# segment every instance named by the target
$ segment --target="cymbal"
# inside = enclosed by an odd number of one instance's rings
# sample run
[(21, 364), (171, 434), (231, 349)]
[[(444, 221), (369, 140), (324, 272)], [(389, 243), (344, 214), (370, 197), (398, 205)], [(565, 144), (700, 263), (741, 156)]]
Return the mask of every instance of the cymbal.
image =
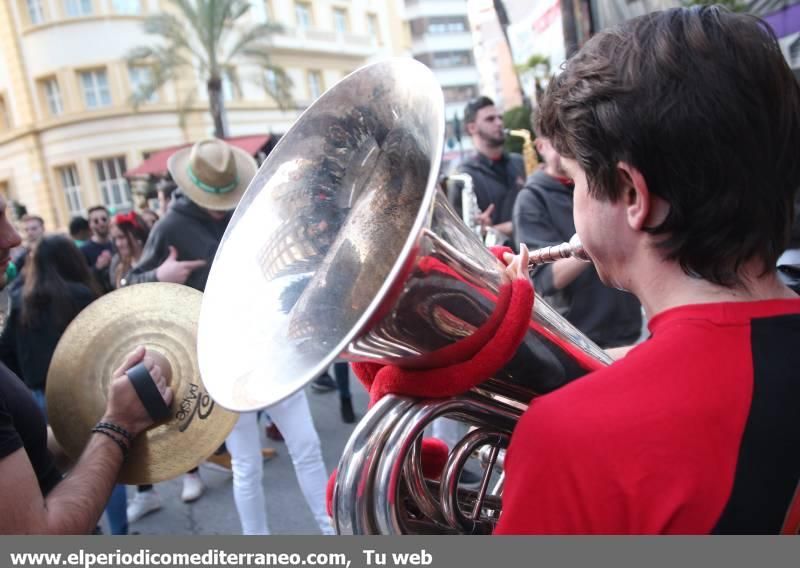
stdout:
[(95, 300), (73, 320), (60, 339), (49, 368), (46, 391), (49, 420), (57, 440), (71, 458), (77, 459), (91, 436), (91, 429), (102, 417), (106, 409), (108, 385), (114, 372), (123, 362), (126, 355), (140, 345), (163, 356), (168, 364), (165, 374), (174, 393), (170, 417), (154, 425), (135, 439), (128, 458), (121, 471), (119, 481), (128, 484), (154, 483), (173, 478), (195, 467), (222, 444), (238, 418), (238, 414), (223, 409), (210, 398), (201, 379), (197, 362), (197, 330), (202, 294), (187, 286), (165, 283), (146, 283), (123, 288)]

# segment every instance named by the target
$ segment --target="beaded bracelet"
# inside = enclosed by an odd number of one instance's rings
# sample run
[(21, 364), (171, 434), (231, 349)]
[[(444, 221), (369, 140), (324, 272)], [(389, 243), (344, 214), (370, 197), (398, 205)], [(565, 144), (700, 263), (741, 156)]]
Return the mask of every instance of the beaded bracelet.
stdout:
[(129, 444), (132, 443), (133, 439), (132, 435), (128, 431), (121, 427), (113, 423), (100, 421), (96, 424), (95, 428), (107, 429), (117, 433), (123, 436), (127, 440)]
[(123, 462), (127, 459), (129, 451), (129, 447), (125, 444), (118, 438), (109, 432), (100, 428), (96, 427), (92, 429), (92, 433), (100, 433), (110, 438), (118, 445), (121, 450), (123, 454)]

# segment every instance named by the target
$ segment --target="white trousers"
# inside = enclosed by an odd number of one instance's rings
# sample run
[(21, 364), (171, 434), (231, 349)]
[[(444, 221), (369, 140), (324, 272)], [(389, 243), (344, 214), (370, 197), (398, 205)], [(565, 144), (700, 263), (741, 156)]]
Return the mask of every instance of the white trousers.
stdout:
[[(265, 409), (284, 437), (302, 493), (323, 534), (334, 534), (326, 508), (325, 497), (328, 477), (322, 457), (319, 437), (314, 427), (306, 394), (302, 390), (283, 401)], [(266, 504), (263, 488), (263, 458), (261, 452), (262, 447), (257, 412), (242, 413), (226, 442), (232, 461), (234, 498), (244, 535), (270, 535), (267, 520)]]
[(468, 427), (465, 423), (448, 418), (437, 418), (432, 425), (432, 436), (445, 442), (450, 450), (468, 433)]

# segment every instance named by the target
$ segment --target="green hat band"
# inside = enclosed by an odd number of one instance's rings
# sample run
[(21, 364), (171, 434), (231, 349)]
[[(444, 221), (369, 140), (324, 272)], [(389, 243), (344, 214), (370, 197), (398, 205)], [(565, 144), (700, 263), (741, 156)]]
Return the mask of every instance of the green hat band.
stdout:
[(192, 182), (206, 192), (214, 194), (222, 194), (227, 193), (233, 190), (237, 187), (239, 180), (237, 175), (231, 184), (221, 187), (215, 187), (204, 183), (195, 175), (190, 164), (187, 168), (187, 172)]

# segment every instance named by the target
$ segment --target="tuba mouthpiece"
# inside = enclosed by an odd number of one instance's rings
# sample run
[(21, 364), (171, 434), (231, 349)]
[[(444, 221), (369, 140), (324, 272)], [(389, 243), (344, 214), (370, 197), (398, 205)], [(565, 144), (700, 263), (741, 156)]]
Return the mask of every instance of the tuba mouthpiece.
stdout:
[(528, 267), (530, 269), (543, 264), (551, 263), (564, 258), (575, 258), (582, 261), (590, 262), (591, 260), (583, 247), (577, 234), (574, 234), (569, 242), (530, 251)]

